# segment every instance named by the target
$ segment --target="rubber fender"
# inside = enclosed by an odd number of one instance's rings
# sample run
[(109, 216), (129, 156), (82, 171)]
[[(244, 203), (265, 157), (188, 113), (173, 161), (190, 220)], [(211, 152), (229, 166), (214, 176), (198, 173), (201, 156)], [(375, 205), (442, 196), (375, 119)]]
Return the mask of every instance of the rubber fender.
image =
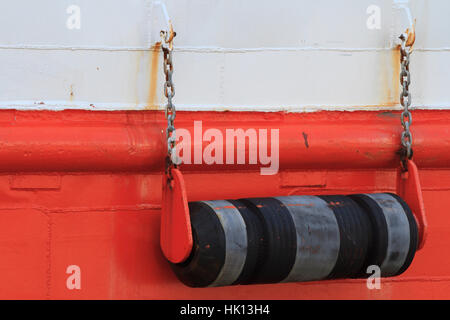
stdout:
[(370, 221), (360, 206), (350, 198), (345, 196), (319, 196), (326, 201), (334, 213), (339, 226), (340, 236), (340, 247), (337, 261), (335, 266), (329, 275), (327, 279), (354, 278), (359, 277), (362, 272), (372, 238), (372, 229)]

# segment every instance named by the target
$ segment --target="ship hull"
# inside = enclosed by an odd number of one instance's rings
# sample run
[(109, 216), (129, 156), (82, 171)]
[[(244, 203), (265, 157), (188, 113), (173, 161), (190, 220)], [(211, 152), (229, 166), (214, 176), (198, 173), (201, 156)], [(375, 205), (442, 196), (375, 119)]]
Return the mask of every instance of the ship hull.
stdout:
[[(450, 258), (449, 247), (450, 217), (447, 212), (450, 202), (450, 156), (447, 151), (449, 143), (450, 111), (414, 111), (415, 124), (413, 128), (415, 156), (419, 169), (429, 227), (427, 244), (417, 254), (409, 270), (399, 277), (382, 279), (380, 290), (369, 290), (365, 280), (344, 280), (199, 289), (187, 288), (176, 278), (160, 249), (161, 178), (164, 160), (164, 114), (156, 111), (138, 112), (125, 111), (99, 112), (70, 110), (58, 112), (5, 110), (0, 112), (2, 144), (0, 151), (0, 258), (0, 298), (5, 299), (393, 299), (450, 298)], [(260, 165), (238, 164), (227, 166), (200, 164), (183, 165), (189, 201), (290, 195), (343, 194), (394, 191), (401, 129), (398, 112), (334, 112), (303, 113), (305, 114), (210, 112), (197, 113), (181, 112), (177, 118), (177, 127), (193, 130), (195, 120), (202, 119), (203, 131), (210, 129), (262, 128), (279, 130), (280, 154), (279, 172), (272, 175), (260, 175)], [(74, 266), (79, 271), (74, 285)]]

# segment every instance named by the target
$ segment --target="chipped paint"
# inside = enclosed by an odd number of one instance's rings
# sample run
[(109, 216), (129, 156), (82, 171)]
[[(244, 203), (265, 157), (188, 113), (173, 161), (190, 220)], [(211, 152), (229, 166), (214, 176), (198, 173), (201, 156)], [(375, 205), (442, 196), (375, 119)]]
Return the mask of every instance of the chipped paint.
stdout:
[(69, 94), (69, 100), (72, 101), (73, 101), (74, 97), (74, 84), (72, 84), (70, 85)]
[(304, 132), (302, 132), (302, 133), (304, 140), (306, 149), (307, 148), (309, 148), (308, 138), (308, 134), (307, 134)]

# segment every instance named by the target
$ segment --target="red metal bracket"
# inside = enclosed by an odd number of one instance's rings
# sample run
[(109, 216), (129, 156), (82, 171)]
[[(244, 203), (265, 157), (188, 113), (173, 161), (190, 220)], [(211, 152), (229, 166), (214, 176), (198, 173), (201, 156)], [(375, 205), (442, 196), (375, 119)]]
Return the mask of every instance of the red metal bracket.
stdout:
[(163, 253), (167, 259), (173, 263), (180, 263), (186, 260), (189, 256), (192, 250), (193, 242), (189, 211), (184, 180), (181, 172), (177, 169), (171, 169), (171, 173), (173, 178), (170, 182), (165, 174), (163, 176), (162, 212), (161, 219), (161, 228), (160, 243)]
[(421, 186), (419, 177), (418, 168), (412, 160), (407, 160), (406, 164), (407, 166), (407, 171), (405, 171), (400, 167), (397, 174), (397, 194), (404, 199), (411, 209), (417, 221), (419, 233), (419, 243), (418, 250), (422, 249), (425, 243), (427, 236), (427, 222), (424, 205)]

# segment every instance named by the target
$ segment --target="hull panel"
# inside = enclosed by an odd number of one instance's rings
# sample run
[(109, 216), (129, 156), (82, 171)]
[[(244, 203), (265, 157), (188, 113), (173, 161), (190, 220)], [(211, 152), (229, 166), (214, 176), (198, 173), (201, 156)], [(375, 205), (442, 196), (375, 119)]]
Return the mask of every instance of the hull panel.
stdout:
[[(426, 246), (418, 253), (409, 270), (398, 278), (382, 279), (382, 290), (368, 290), (364, 280), (343, 280), (322, 282), (192, 289), (181, 284), (170, 269), (159, 248), (159, 235), (161, 195), (161, 169), (156, 162), (163, 162), (163, 151), (157, 159), (154, 152), (163, 141), (155, 138), (165, 124), (162, 114), (154, 112), (139, 113), (121, 112), (110, 113), (75, 111), (60, 112), (28, 111), (0, 111), (4, 141), (7, 132), (17, 143), (4, 142), (0, 154), (4, 154), (0, 178), (0, 298), (9, 299), (314, 299), (395, 299), (450, 298), (450, 260), (449, 245), (450, 219), (447, 209), (450, 205), (450, 167), (446, 151), (447, 135), (434, 136), (433, 126), (450, 122), (450, 111), (415, 111), (417, 156), (424, 193), (425, 206), (428, 215), (429, 235)], [(181, 113), (177, 117), (177, 126), (192, 124), (193, 119), (205, 119), (204, 128), (224, 127), (261, 126), (263, 118), (268, 128), (279, 127), (281, 147), (289, 135), (292, 144), (300, 140), (304, 148), (293, 153), (301, 161), (314, 151), (316, 141), (310, 134), (309, 149), (305, 146), (303, 133), (320, 123), (324, 128), (334, 123), (351, 119), (360, 125), (375, 123), (393, 140), (377, 137), (370, 131), (355, 130), (355, 125), (341, 126), (342, 137), (349, 132), (355, 136), (364, 137), (368, 144), (361, 140), (362, 148), (385, 141), (388, 151), (363, 156), (374, 166), (358, 166), (359, 160), (335, 167), (336, 154), (319, 165), (281, 167), (279, 174), (262, 176), (259, 171), (224, 166), (208, 170), (207, 166), (186, 166), (185, 175), (189, 201), (246, 197), (382, 192), (395, 190), (395, 154), (390, 158), (385, 155), (396, 143), (400, 129), (399, 119), (380, 112), (295, 114), (246, 114)], [(68, 267), (76, 265), (81, 269), (81, 289), (68, 289)], [(290, 137), (289, 120), (298, 123), (298, 135)], [(147, 134), (140, 136), (130, 129), (140, 126)], [(333, 142), (346, 144), (345, 140), (333, 134)], [(49, 132), (53, 132), (53, 139), (41, 139)]]

